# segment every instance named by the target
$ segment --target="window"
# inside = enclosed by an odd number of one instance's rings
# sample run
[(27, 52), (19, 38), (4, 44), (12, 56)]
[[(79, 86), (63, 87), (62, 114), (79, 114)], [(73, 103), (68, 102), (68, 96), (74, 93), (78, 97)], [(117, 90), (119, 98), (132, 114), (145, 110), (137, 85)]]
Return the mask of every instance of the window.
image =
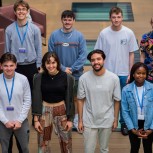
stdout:
[(133, 13), (131, 4), (129, 1), (128, 3), (124, 2), (111, 2), (107, 3), (103, 2), (104, 3), (98, 2), (100, 3), (89, 2), (85, 2), (79, 3), (75, 2), (73, 3), (72, 4), (72, 9), (75, 13), (76, 15), (76, 21), (109, 21), (109, 12), (112, 7), (116, 6), (120, 7), (123, 11), (123, 20), (126, 21), (134, 21)]
[[(86, 41), (87, 49), (87, 56), (89, 53), (90, 52), (93, 50), (94, 50), (94, 45), (95, 47), (96, 40), (88, 40)], [(86, 66), (89, 65), (90, 65), (90, 63), (88, 59), (85, 64)]]

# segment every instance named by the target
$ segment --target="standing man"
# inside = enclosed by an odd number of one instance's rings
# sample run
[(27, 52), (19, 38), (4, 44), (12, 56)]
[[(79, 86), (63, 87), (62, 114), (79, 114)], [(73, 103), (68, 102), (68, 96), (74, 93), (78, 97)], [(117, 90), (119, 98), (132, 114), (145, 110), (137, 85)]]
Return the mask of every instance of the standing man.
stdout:
[(61, 15), (61, 20), (63, 27), (59, 29), (54, 31), (51, 35), (48, 42), (48, 50), (56, 52), (60, 60), (61, 66), (62, 71), (67, 72), (65, 73), (72, 74), (75, 78), (75, 110), (76, 114), (74, 120), (74, 126), (77, 130), (78, 124), (78, 118), (77, 109), (76, 107), (77, 105), (76, 101), (76, 97), (78, 82), (79, 77), (83, 74), (83, 67), (85, 63), (86, 59), (86, 53), (87, 51), (86, 46), (86, 42), (81, 32), (80, 32), (73, 28), (73, 25), (75, 21), (75, 15), (72, 11), (68, 10), (65, 10)]
[(6, 45), (5, 52), (9, 52), (15, 55), (17, 59), (17, 67), (16, 71), (26, 76), (27, 77), (30, 84), (31, 89), (32, 89), (33, 79), (33, 75), (38, 72), (39, 68), (40, 70), (42, 55), (42, 45), (40, 29), (35, 25), (31, 22), (29, 22), (27, 21), (27, 17), (30, 8), (28, 3), (25, 1), (21, 0), (17, 0), (14, 5), (14, 11), (17, 18), (17, 20), (6, 28)]
[[(26, 76), (29, 82), (31, 90), (32, 90), (33, 84), (33, 77), (35, 73), (38, 73), (39, 68), (40, 70), (42, 55), (42, 45), (40, 29), (35, 25), (31, 22), (27, 22), (27, 17), (29, 13), (29, 9), (30, 9), (29, 5), (26, 1), (22, 0), (17, 0), (14, 5), (14, 10), (17, 20), (7, 27), (5, 32), (6, 36), (6, 41), (5, 52), (9, 52), (15, 55), (17, 59), (17, 67), (16, 72), (20, 73)], [(10, 141), (10, 146), (9, 153), (11, 153), (12, 149), (12, 138)], [(20, 150), (20, 145), (18, 145), (19, 152), (22, 153), (21, 148)], [(19, 144), (18, 142), (17, 140), (17, 144)]]
[[(129, 73), (133, 64), (134, 64), (134, 51), (138, 50), (138, 46), (136, 40), (136, 39), (132, 30), (122, 25), (123, 18), (123, 14), (122, 10), (118, 7), (113, 7), (110, 11), (109, 16), (110, 14), (110, 19), (112, 23), (112, 25), (102, 30), (100, 33), (95, 46), (95, 49), (99, 49), (103, 50), (106, 55), (105, 68), (114, 73), (117, 74), (120, 80), (121, 90), (128, 83), (129, 77)], [(124, 135), (128, 135), (128, 130), (123, 118), (121, 109), (120, 111), (120, 115), (121, 133)]]
[(94, 153), (97, 141), (97, 134), (100, 146), (100, 153), (108, 153), (108, 144), (109, 140), (112, 130), (113, 129), (117, 128), (118, 122), (118, 117), (120, 105), (120, 101), (121, 95), (119, 78), (113, 73), (107, 70), (103, 67), (105, 58), (105, 53), (101, 50), (94, 50), (88, 54), (87, 58), (91, 63), (93, 70), (91, 70), (85, 73), (80, 77), (79, 82), (77, 98), (78, 98), (78, 104), (79, 122), (78, 127), (80, 131), (83, 131), (84, 140), (85, 144), (85, 153)]
[(26, 77), (23, 75), (16, 72), (15, 71), (17, 64), (17, 60), (15, 56), (10, 53), (6, 53), (2, 55), (1, 60), (1, 67), (3, 71), (3, 72), (0, 76), (0, 86), (1, 84), (0, 93), (0, 143), (2, 147), (2, 153), (10, 153), (9, 150), (9, 142), (13, 132), (20, 145), (22, 153), (29, 153), (28, 145), (29, 137), (29, 126), (27, 118), (31, 105), (31, 95), (29, 83)]

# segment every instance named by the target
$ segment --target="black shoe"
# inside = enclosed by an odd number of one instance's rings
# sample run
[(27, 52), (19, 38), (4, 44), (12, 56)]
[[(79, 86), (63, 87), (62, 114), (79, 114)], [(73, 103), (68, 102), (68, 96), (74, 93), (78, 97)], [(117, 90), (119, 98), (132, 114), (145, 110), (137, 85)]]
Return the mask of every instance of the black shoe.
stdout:
[(121, 125), (121, 131), (122, 135), (126, 136), (127, 134), (128, 136), (128, 129), (125, 123), (124, 123), (122, 124)]

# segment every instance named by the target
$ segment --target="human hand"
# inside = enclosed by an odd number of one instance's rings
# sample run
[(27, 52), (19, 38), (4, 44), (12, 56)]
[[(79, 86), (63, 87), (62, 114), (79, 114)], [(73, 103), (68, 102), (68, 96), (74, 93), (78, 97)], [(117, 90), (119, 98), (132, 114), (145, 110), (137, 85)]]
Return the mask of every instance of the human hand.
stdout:
[(147, 130), (145, 131), (144, 131), (147, 137), (149, 135), (153, 132), (152, 130)]
[(44, 132), (43, 131), (43, 129), (39, 121), (35, 121), (34, 124), (35, 130), (40, 133)]
[(147, 137), (144, 131), (142, 130), (144, 129), (140, 129), (138, 130), (132, 129), (132, 133), (138, 136), (138, 138), (141, 138), (146, 139)]
[(130, 75), (128, 75), (126, 82), (126, 84), (128, 84), (130, 79)]
[(14, 126), (13, 130), (17, 130), (17, 129), (21, 128), (22, 123), (18, 122), (20, 121), (16, 121), (14, 122)]
[(14, 128), (14, 123), (9, 121), (5, 124), (6, 129), (7, 128)]
[(78, 124), (78, 129), (80, 133), (83, 133), (84, 130), (83, 121), (79, 121)]
[(118, 126), (118, 120), (116, 118), (113, 123), (112, 130), (113, 132)]
[(66, 66), (65, 72), (68, 74), (72, 74), (71, 68), (67, 67)]
[(70, 131), (72, 129), (73, 123), (74, 122), (68, 121), (67, 120), (65, 127), (64, 128), (66, 131)]

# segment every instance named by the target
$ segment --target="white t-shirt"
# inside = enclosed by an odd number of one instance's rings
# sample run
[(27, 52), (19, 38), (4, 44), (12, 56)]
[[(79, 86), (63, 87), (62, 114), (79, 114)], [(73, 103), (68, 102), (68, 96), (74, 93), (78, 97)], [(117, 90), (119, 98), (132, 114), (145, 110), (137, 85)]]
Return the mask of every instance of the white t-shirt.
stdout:
[(99, 49), (103, 50), (106, 55), (105, 64), (105, 68), (119, 76), (125, 76), (129, 75), (129, 52), (132, 52), (138, 50), (138, 47), (136, 39), (132, 30), (124, 26), (122, 26), (121, 30), (117, 31), (113, 31), (111, 27), (112, 26), (109, 26), (100, 32), (100, 33), (95, 46), (95, 49)]
[[(11, 105), (14, 109), (13, 111), (9, 111), (8, 112), (7, 107), (9, 107), (9, 102), (7, 93), (3, 78), (3, 74), (4, 73), (0, 74), (0, 121), (4, 124), (5, 124), (9, 121), (16, 121), (16, 120), (22, 123), (27, 117), (31, 106), (31, 93), (29, 83), (27, 79), (24, 75), (17, 73), (15, 73), (14, 86), (12, 94)], [(5, 78), (8, 89), (9, 94), (10, 96), (12, 85), (12, 79), (6, 79)]]
[(114, 74), (106, 69), (105, 73), (101, 76), (96, 76), (92, 70), (85, 73), (80, 77), (79, 81), (77, 97), (78, 99), (82, 99), (85, 98), (85, 100), (83, 108), (83, 122), (84, 126), (92, 128), (111, 128), (114, 120), (114, 99), (118, 101), (120, 101), (121, 98), (119, 78)]

